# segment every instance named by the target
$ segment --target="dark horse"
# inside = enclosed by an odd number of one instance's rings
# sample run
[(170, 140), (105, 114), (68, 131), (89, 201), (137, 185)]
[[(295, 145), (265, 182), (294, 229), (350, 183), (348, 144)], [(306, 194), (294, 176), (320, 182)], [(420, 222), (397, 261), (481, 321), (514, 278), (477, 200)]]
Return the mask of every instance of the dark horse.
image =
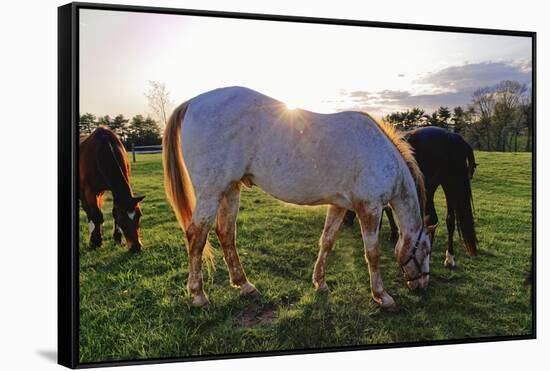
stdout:
[[(455, 268), (453, 245), (453, 237), (455, 229), (455, 221), (467, 252), (471, 255), (477, 255), (477, 244), (472, 207), (472, 194), (470, 182), (477, 166), (471, 146), (459, 135), (437, 127), (425, 127), (406, 133), (405, 137), (415, 151), (415, 157), (424, 176), (426, 189), (426, 211), (425, 221), (431, 236), (432, 242), (438, 222), (438, 217), (434, 205), (434, 195), (437, 188), (441, 185), (446, 198), (447, 208), (446, 220), (448, 235), (448, 247), (446, 253), (445, 266)], [(397, 239), (398, 231), (390, 208), (385, 208), (390, 223), (392, 240)], [(346, 226), (353, 224), (354, 212), (348, 212), (345, 219)]]
[(122, 143), (114, 133), (107, 128), (99, 127), (92, 134), (80, 138), (79, 155), (79, 177), (80, 197), (83, 208), (88, 218), (90, 230), (90, 247), (95, 248), (101, 246), (102, 240), (102, 225), (104, 221), (101, 209), (104, 192), (108, 190), (112, 192), (114, 205), (112, 212), (114, 223), (113, 239), (118, 243), (122, 242), (123, 233), (131, 251), (140, 251), (142, 246), (140, 239), (140, 223), (141, 211), (138, 203), (145, 197), (134, 197), (129, 181), (130, 173), (130, 167), (126, 152)]

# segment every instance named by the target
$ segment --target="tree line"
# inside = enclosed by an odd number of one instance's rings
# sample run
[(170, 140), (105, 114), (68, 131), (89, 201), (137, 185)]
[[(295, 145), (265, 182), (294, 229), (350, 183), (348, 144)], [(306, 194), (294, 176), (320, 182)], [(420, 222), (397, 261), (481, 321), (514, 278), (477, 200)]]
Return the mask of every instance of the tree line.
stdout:
[(477, 150), (492, 151), (516, 151), (521, 150), (532, 151), (533, 122), (531, 94), (526, 85), (515, 81), (505, 80), (494, 86), (477, 89), (473, 94), (471, 101), (466, 107), (458, 106), (451, 110), (447, 107), (443, 106), (429, 114), (419, 107), (391, 113), (384, 117), (385, 121), (396, 126), (402, 130), (410, 130), (417, 127), (430, 126), (436, 126), (449, 129), (461, 135)]
[(102, 126), (109, 128), (119, 137), (128, 150), (132, 144), (137, 146), (142, 145), (156, 145), (161, 144), (161, 129), (157, 122), (149, 116), (145, 117), (139, 114), (129, 119), (121, 114), (111, 117), (108, 115), (96, 117), (93, 113), (85, 113), (80, 116), (79, 125), (79, 130), (80, 134), (91, 134), (97, 127)]
[(133, 145), (139, 146), (146, 145), (157, 145), (161, 144), (161, 125), (166, 126), (169, 114), (172, 104), (169, 91), (166, 88), (165, 84), (157, 81), (149, 81), (149, 89), (145, 94), (151, 110), (158, 120), (157, 121), (150, 117), (139, 114), (129, 119), (125, 118), (122, 114), (116, 115), (113, 119), (108, 115), (96, 117), (94, 114), (86, 113), (80, 115), (79, 126), (79, 132), (84, 135), (92, 133), (97, 127), (102, 126), (109, 128), (119, 137), (128, 150)]

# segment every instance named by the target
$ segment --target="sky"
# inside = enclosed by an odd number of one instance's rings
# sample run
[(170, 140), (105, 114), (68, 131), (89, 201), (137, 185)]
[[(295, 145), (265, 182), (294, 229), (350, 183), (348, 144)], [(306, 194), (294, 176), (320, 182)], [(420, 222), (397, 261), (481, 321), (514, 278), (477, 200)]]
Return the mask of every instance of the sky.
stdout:
[(429, 112), (442, 105), (452, 108), (458, 105), (466, 106), (477, 88), (494, 85), (503, 80), (514, 80), (531, 85), (531, 38), (519, 37), (329, 25), (155, 14), (80, 9), (80, 111), (100, 115), (121, 113), (128, 117), (138, 114), (152, 114), (145, 96), (151, 81), (163, 82), (170, 93), (171, 101), (176, 105), (206, 91), (227, 86), (246, 86), (284, 102), (289, 106), (325, 113), (349, 110), (362, 110), (379, 117), (391, 112), (419, 106)]

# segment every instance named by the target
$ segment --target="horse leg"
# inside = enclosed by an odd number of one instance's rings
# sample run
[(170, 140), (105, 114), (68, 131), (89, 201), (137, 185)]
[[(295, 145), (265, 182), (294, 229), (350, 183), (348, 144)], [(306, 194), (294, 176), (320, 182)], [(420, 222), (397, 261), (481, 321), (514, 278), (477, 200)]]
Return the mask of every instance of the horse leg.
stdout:
[(434, 203), (434, 199), (435, 193), (439, 184), (429, 183), (426, 188), (426, 197), (425, 216), (424, 220), (427, 227), (431, 242), (433, 248), (434, 237), (435, 239), (435, 233), (439, 222), (437, 213), (435, 207)]
[(394, 219), (392, 209), (389, 207), (385, 207), (384, 210), (387, 216), (390, 225), (391, 233), (390, 237), (390, 241), (395, 242), (397, 242), (398, 236), (398, 228)]
[(381, 275), (379, 269), (379, 222), (382, 212), (382, 208), (369, 208), (366, 203), (362, 202), (356, 208), (356, 213), (359, 219), (364, 246), (366, 260), (368, 264), (372, 297), (376, 303), (380, 305), (383, 309), (392, 310), (396, 310), (396, 305), (394, 299), (384, 290)]
[(114, 226), (113, 231), (113, 239), (117, 244), (121, 244), (122, 242), (122, 232), (120, 227), (118, 224), (117, 216), (115, 212), (115, 208), (113, 207), (112, 213)]
[(456, 263), (454, 259), (454, 250), (453, 243), (455, 227), (455, 219), (454, 198), (451, 185), (443, 184), (443, 188), (446, 198), (447, 209), (446, 222), (448, 234), (448, 247), (446, 253), (446, 257), (444, 263), (445, 267), (452, 268), (456, 268)]
[(334, 244), (339, 229), (346, 214), (346, 209), (341, 208), (334, 206), (329, 206), (327, 212), (324, 226), (319, 245), (320, 247), (318, 257), (315, 264), (312, 280), (315, 288), (319, 291), (328, 291), (329, 289), (325, 281), (326, 259)]
[(83, 204), (88, 220), (90, 235), (90, 239), (89, 246), (92, 248), (96, 248), (101, 246), (102, 242), (102, 234), (101, 236), (103, 221), (104, 223), (103, 215), (100, 208), (102, 200), (102, 194), (97, 195), (91, 191), (85, 191), (84, 194)]
[(240, 184), (236, 183), (231, 185), (225, 193), (221, 201), (217, 216), (216, 226), (215, 230), (223, 250), (224, 260), (228, 268), (231, 286), (240, 287), (242, 295), (257, 293), (257, 289), (249, 282), (243, 269), (236, 249), (236, 221), (239, 208), (240, 194)]
[(437, 214), (434, 203), (434, 199), (435, 193), (437, 186), (429, 185), (426, 189), (426, 203), (425, 212), (427, 217), (425, 221), (427, 226), (436, 226), (439, 222)]
[(188, 246), (189, 263), (188, 261), (189, 273), (187, 287), (188, 291), (193, 297), (193, 306), (200, 307), (204, 307), (210, 303), (203, 289), (202, 260), (203, 251), (207, 240), (208, 232), (212, 225), (217, 212), (220, 196), (204, 198), (198, 198), (191, 222), (186, 231)]

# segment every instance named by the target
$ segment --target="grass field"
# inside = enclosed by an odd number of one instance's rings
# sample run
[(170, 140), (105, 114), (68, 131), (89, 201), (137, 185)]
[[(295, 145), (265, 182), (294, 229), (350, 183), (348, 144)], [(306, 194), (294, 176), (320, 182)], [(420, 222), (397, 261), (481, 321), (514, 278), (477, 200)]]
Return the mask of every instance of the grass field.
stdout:
[[(328, 261), (327, 281), (331, 289), (330, 295), (316, 295), (310, 280), (318, 249), (317, 245), (324, 221), (325, 207), (297, 207), (279, 202), (256, 188), (243, 190), (238, 223), (237, 246), (248, 278), (263, 293), (261, 297), (241, 298), (238, 290), (229, 286), (227, 270), (214, 232), (209, 236), (217, 252), (217, 270), (205, 278), (205, 289), (212, 303), (207, 310), (191, 308), (191, 298), (186, 294), (187, 256), (183, 247), (183, 235), (164, 196), (160, 155), (139, 155), (132, 169), (133, 191), (147, 196), (142, 205), (142, 240), (145, 246), (141, 254), (128, 253), (125, 246), (115, 245), (111, 237), (112, 225), (110, 193), (104, 205), (104, 246), (94, 251), (87, 249), (88, 227), (84, 211), (80, 215), (80, 362), (104, 361), (298, 349), (491, 336), (530, 334), (532, 326), (531, 286), (525, 283), (531, 264), (532, 245), (531, 182), (531, 153), (487, 153), (475, 153), (479, 164), (473, 184), (480, 255), (471, 259), (459, 246), (454, 250), (458, 268), (452, 271), (443, 267), (446, 233), (444, 222), (438, 231), (432, 256), (430, 288), (424, 293), (410, 292), (406, 287), (400, 269), (393, 256), (393, 245), (388, 241), (389, 229), (385, 220), (382, 232), (381, 269), (386, 289), (399, 305), (398, 313), (387, 313), (380, 310), (370, 297), (369, 277), (358, 225), (342, 230)], [(443, 193), (438, 191), (436, 203), (440, 220), (445, 221)]]

